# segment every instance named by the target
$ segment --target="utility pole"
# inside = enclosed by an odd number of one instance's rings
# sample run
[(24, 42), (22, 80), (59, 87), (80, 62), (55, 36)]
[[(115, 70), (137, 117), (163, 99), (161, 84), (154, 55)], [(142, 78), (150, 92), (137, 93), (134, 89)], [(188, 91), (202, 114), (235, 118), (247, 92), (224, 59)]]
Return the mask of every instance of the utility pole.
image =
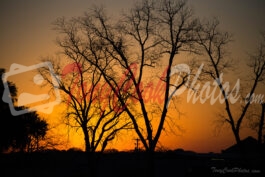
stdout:
[(139, 151), (139, 143), (140, 139), (138, 138), (133, 139), (136, 141), (135, 146), (135, 151)]

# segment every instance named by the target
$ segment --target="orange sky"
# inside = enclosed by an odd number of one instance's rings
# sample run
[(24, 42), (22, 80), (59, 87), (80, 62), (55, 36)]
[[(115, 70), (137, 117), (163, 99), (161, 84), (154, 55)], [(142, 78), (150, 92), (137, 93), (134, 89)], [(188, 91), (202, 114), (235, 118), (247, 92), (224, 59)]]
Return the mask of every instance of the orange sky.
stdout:
[[(168, 149), (173, 149), (182, 148), (186, 150), (192, 150), (198, 152), (219, 152), (235, 142), (233, 135), (229, 127), (222, 129), (218, 134), (215, 127), (219, 125), (214, 122), (218, 119), (217, 114), (220, 110), (224, 110), (224, 105), (220, 105), (218, 101), (211, 105), (209, 103), (210, 99), (204, 104), (199, 100), (194, 103), (192, 101), (195, 95), (188, 101), (188, 88), (186, 91), (180, 95), (178, 102), (176, 103), (178, 108), (181, 112), (181, 116), (176, 110), (172, 109), (167, 114), (172, 118), (165, 123), (165, 128), (167, 131), (162, 133), (158, 146)], [(56, 127), (53, 130), (53, 135), (63, 139), (66, 144), (66, 149), (73, 147), (77, 147), (83, 149), (84, 147), (83, 135), (80, 128), (77, 132), (76, 128), (71, 130), (66, 126), (62, 125), (65, 108), (62, 104), (55, 106), (53, 112), (49, 114), (42, 113), (40, 114), (52, 127)], [(19, 93), (18, 95), (23, 92), (37, 95), (47, 93), (47, 88), (41, 88), (33, 83), (33, 78), (36, 73), (32, 72), (21, 73), (20, 77), (15, 75), (8, 78), (17, 85)], [(132, 131), (130, 132), (126, 131), (121, 133), (118, 139), (109, 144), (108, 148), (113, 148), (121, 150), (129, 150), (134, 148), (135, 138), (137, 138), (136, 134)], [(255, 136), (254, 132), (247, 130), (241, 132), (242, 138), (251, 135)], [(172, 121), (177, 126), (172, 125)], [(217, 89), (217, 94), (220, 92)], [(231, 89), (233, 86), (231, 82), (231, 84)], [(29, 83), (26, 86), (25, 83)], [(42, 102), (38, 103), (42, 105)], [(169, 103), (173, 105), (173, 102)], [(176, 127), (180, 127), (180, 130)], [(171, 125), (171, 127), (167, 126)]]
[[(51, 0), (43, 1), (25, 0), (27, 1), (4, 0), (0, 2), (0, 67), (9, 70), (11, 64), (16, 63), (29, 66), (40, 62), (40, 57), (45, 56), (54, 55), (58, 49), (55, 44), (56, 32), (52, 30), (51, 22), (58, 17), (64, 16), (68, 17), (82, 15), (82, 13), (94, 3), (102, 3), (114, 14), (121, 9), (129, 8), (133, 1), (129, 0), (116, 0), (110, 1), (99, 0), (55, 1)], [(200, 0), (190, 0), (191, 5), (194, 7), (195, 15), (205, 18), (216, 16), (220, 19), (222, 28), (234, 34), (235, 40), (232, 47), (233, 57), (240, 60), (244, 56), (246, 51), (252, 50), (258, 39), (258, 33), (260, 29), (265, 29), (265, 23), (264, 19), (265, 13), (265, 2), (260, 0), (234, 1), (226, 0), (222, 1)], [(188, 150), (193, 150), (199, 152), (210, 152), (208, 151), (218, 152), (234, 143), (233, 137), (229, 128), (221, 131), (219, 135), (215, 137), (213, 120), (214, 121), (216, 117), (216, 111), (220, 109), (219, 105), (196, 104), (187, 103), (186, 97), (185, 93), (180, 104), (180, 108), (186, 115), (176, 119), (176, 123), (183, 128), (184, 132), (178, 132), (175, 134), (162, 134), (161, 143), (164, 146), (171, 149), (182, 148)], [(126, 136), (127, 132), (116, 141), (112, 143), (108, 148), (130, 149), (134, 147), (134, 135)], [(19, 77), (14, 76), (13, 79), (18, 87), (20, 92), (36, 92), (31, 87), (32, 81), (28, 80), (24, 81)], [(81, 132), (72, 131), (70, 135), (70, 140), (69, 147), (74, 146), (83, 148), (83, 138)], [(59, 123), (58, 117), (61, 115), (58, 110), (58, 105), (53, 113), (54, 114), (44, 115), (45, 119), (52, 123)], [(60, 135), (67, 137), (68, 130), (63, 126), (60, 126)], [(249, 132), (243, 131), (242, 137), (249, 135)], [(42, 91), (41, 89), (37, 89), (36, 93)], [(170, 114), (174, 115), (176, 113), (172, 112)]]

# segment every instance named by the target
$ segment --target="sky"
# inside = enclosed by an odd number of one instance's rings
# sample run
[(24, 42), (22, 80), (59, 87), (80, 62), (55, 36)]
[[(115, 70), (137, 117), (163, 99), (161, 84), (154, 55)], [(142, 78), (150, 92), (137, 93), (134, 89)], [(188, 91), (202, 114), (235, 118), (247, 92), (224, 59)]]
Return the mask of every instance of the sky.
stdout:
[[(114, 0), (110, 1), (104, 0), (47, 0), (43, 1), (27, 0), (0, 0), (0, 67), (9, 71), (10, 67), (13, 63), (28, 66), (34, 65), (40, 62), (41, 57), (52, 56), (59, 50), (55, 43), (57, 33), (52, 28), (52, 23), (56, 18), (64, 16), (67, 17), (80, 16), (94, 4), (103, 4), (107, 9), (110, 14), (115, 14), (123, 9), (128, 9), (132, 5), (134, 1), (128, 0)], [(222, 29), (226, 30), (234, 35), (234, 40), (232, 48), (232, 55), (240, 61), (244, 59), (246, 52), (252, 51), (257, 43), (260, 30), (265, 30), (265, 1), (260, 0), (190, 0), (188, 1), (194, 10), (195, 16), (206, 19), (216, 17), (220, 20)], [(201, 152), (218, 152), (234, 143), (234, 141), (229, 128), (218, 135), (214, 134), (213, 118), (218, 110), (218, 106), (210, 108), (204, 104), (200, 104), (195, 106), (188, 102), (189, 106), (180, 105), (181, 109), (186, 113), (184, 117), (179, 119), (179, 125), (185, 130), (173, 136), (165, 134), (161, 143), (166, 147), (173, 148), (181, 148)], [(132, 148), (134, 143), (133, 140), (128, 141), (125, 137), (121, 137), (119, 141), (123, 144), (124, 149)], [(70, 137), (72, 146), (83, 146), (82, 138), (77, 138), (73, 134), (74, 138)], [(19, 86), (21, 92), (29, 89), (25, 86), (25, 82), (18, 79), (14, 75), (14, 80)], [(118, 142), (113, 142), (111, 146), (116, 149)], [(45, 116), (49, 119), (53, 116)], [(125, 141), (129, 145), (124, 145)], [(243, 136), (249, 133), (243, 134)]]

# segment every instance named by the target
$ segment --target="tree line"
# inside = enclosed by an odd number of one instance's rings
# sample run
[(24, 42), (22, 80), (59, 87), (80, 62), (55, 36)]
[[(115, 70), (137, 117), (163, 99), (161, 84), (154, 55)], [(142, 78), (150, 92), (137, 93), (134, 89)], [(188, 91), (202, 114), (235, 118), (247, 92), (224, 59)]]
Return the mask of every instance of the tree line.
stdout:
[[(0, 105), (1, 122), (0, 129), (0, 152), (14, 152), (18, 151), (27, 152), (40, 151), (44, 146), (40, 143), (45, 137), (48, 130), (48, 123), (43, 119), (41, 119), (39, 115), (35, 111), (24, 114), (17, 116), (12, 115), (8, 104), (2, 101), (1, 98)], [(9, 88), (11, 99), (15, 105), (17, 98), (17, 88), (15, 84), (7, 80), (7, 84)], [(4, 92), (4, 84), (5, 83), (1, 82), (0, 87), (0, 95), (3, 96)], [(28, 108), (21, 106), (22, 107), (15, 106), (15, 110), (23, 110)], [(5, 69), (0, 69), (0, 73), (1, 77), (5, 72)]]

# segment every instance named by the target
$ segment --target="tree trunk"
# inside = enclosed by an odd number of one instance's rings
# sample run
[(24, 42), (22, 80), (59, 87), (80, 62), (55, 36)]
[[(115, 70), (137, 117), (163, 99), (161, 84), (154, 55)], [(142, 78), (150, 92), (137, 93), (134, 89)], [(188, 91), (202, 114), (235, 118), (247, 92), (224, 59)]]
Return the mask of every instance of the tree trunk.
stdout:
[(241, 140), (239, 135), (239, 131), (234, 131), (234, 135), (236, 140), (236, 143), (239, 144), (241, 143)]
[(262, 134), (264, 133), (262, 133), (264, 122), (264, 118), (265, 114), (264, 116), (265, 112), (265, 103), (262, 103), (262, 110), (259, 124), (258, 135), (258, 143), (261, 144), (262, 144)]
[(85, 146), (85, 152), (90, 152), (91, 150), (89, 139), (89, 136), (88, 131), (86, 126), (82, 127), (82, 129), (84, 134)]
[(85, 146), (85, 152), (87, 157), (88, 163), (88, 172), (90, 175), (88, 176), (95, 177), (96, 177), (96, 160), (95, 153), (92, 149), (90, 145), (89, 134), (89, 133), (86, 126), (83, 126), (82, 129), (84, 134)]
[(243, 145), (242, 144), (239, 133), (239, 129), (233, 129), (234, 137), (235, 137), (236, 143), (238, 147), (238, 152), (242, 154), (246, 153), (245, 152), (245, 149)]

